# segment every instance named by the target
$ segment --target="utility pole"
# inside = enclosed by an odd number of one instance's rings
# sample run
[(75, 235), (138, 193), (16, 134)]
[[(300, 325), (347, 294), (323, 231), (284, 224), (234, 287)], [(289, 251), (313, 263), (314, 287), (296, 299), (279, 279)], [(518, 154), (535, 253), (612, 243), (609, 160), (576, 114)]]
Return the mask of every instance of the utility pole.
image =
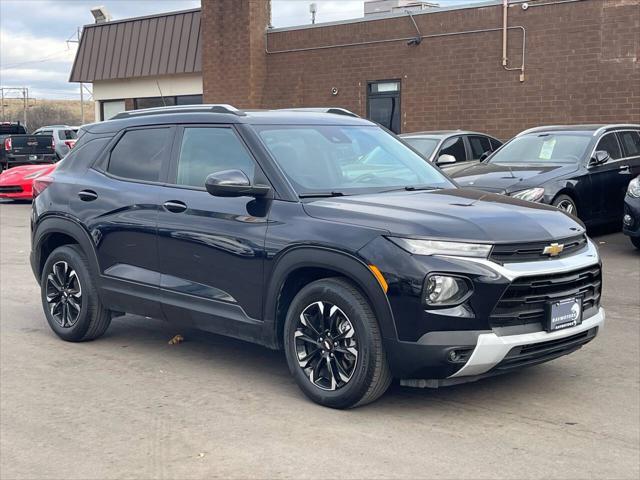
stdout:
[[(84, 83), (80, 82), (80, 98), (81, 104), (80, 108), (81, 116), (81, 124), (83, 125), (85, 124), (84, 105), (83, 84)], [(79, 26), (77, 29), (77, 35), (78, 47), (80, 43), (81, 31)]]
[(27, 87), (0, 87), (2, 106), (1, 108), (2, 112), (2, 120), (5, 121), (5, 96), (4, 91), (15, 91), (19, 92), (22, 96), (23, 102), (23, 121), (26, 129), (27, 119), (27, 114), (29, 95)]
[[(84, 107), (84, 103), (83, 84), (84, 83), (80, 82), (80, 102), (81, 124), (85, 123)], [(74, 40), (70, 39), (66, 41), (68, 47), (68, 43), (77, 43), (79, 47), (81, 36), (81, 28), (77, 26), (76, 34), (77, 38)]]
[(27, 118), (28, 98), (28, 91), (27, 87), (22, 89), (23, 99), (23, 118), (25, 130), (27, 127)]

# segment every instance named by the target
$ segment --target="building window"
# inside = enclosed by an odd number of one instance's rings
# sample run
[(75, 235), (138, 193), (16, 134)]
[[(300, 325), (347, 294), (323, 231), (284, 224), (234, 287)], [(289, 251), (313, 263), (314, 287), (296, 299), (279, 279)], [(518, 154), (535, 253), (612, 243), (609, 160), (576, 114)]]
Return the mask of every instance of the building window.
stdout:
[(200, 93), (195, 95), (168, 96), (162, 97), (157, 97), (135, 98), (134, 101), (134, 109), (142, 109), (159, 107), (168, 106), (181, 105), (202, 104), (203, 100), (203, 96)]
[(100, 120), (102, 121), (107, 120), (113, 117), (119, 113), (125, 111), (125, 100), (111, 100), (109, 101), (100, 101)]
[(400, 133), (401, 126), (400, 105), (400, 80), (385, 81), (372, 82), (368, 83), (367, 115), (369, 119), (396, 133)]
[(183, 105), (202, 104), (203, 102), (203, 95), (199, 94), (201, 95), (187, 95), (177, 96), (176, 99), (176, 104), (179, 105)]
[(170, 96), (168, 97), (159, 97), (137, 98), (134, 99), (134, 108), (137, 109), (155, 108), (156, 107), (171, 106), (175, 105), (175, 97)]

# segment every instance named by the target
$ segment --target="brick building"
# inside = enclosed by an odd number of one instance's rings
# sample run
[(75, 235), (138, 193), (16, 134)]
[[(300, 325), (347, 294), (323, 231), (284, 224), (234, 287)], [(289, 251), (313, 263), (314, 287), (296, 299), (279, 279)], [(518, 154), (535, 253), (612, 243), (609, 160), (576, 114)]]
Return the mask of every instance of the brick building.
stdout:
[[(94, 82), (94, 92), (101, 90), (100, 82), (110, 82), (110, 96), (119, 95), (125, 108), (154, 103), (131, 99), (131, 82), (146, 82), (150, 87), (149, 97), (158, 97), (157, 89), (164, 81), (168, 88), (173, 78), (188, 76), (196, 81), (181, 94), (201, 96), (206, 103), (229, 103), (241, 108), (269, 108), (315, 106), (340, 106), (374, 119), (399, 131), (460, 128), (484, 131), (504, 139), (528, 127), (544, 124), (626, 122), (640, 122), (640, 0), (509, 0), (506, 10), (501, 0), (448, 8), (429, 8), (422, 11), (287, 28), (270, 28), (270, 2), (266, 0), (202, 0), (201, 10), (186, 12), (198, 17), (199, 36), (193, 35), (194, 18), (172, 22), (171, 36), (186, 43), (173, 47), (185, 55), (198, 55), (186, 73), (178, 52), (166, 61), (167, 68), (131, 68), (135, 75), (109, 68), (114, 74), (95, 76), (84, 74), (83, 65), (91, 58), (106, 58), (126, 64), (128, 60), (119, 59), (117, 48), (109, 55), (110, 41), (91, 51), (87, 40), (95, 29), (113, 29), (116, 22), (86, 27), (70, 80)], [(158, 44), (160, 25), (146, 26), (145, 45)], [(143, 28), (144, 19), (132, 19), (132, 31)], [(127, 29), (116, 26), (113, 42)], [(507, 55), (503, 63), (503, 45)], [(130, 86), (118, 91), (118, 85)], [(113, 100), (103, 96), (101, 102)]]

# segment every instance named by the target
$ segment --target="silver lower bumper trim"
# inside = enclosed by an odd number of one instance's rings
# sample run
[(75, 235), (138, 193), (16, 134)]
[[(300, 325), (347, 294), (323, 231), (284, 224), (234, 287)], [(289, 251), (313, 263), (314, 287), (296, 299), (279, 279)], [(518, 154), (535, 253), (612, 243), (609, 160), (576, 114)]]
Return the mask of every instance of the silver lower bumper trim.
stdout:
[(597, 314), (585, 320), (579, 326), (553, 332), (538, 332), (507, 336), (499, 336), (494, 333), (479, 334), (476, 347), (468, 361), (461, 369), (448, 378), (462, 377), (482, 374), (487, 372), (496, 365), (501, 362), (512, 348), (522, 345), (533, 344), (568, 337), (596, 327), (603, 327), (605, 320), (605, 310), (601, 307)]

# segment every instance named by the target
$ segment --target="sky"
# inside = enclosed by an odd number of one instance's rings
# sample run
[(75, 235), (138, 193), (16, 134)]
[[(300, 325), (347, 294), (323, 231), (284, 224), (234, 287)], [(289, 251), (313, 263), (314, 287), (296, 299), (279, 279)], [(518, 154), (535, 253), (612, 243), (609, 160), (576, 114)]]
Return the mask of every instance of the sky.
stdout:
[[(67, 82), (77, 47), (77, 31), (80, 26), (94, 22), (89, 8), (103, 4), (115, 20), (125, 18), (199, 7), (201, 0), (0, 0), (0, 87), (28, 87), (30, 96), (36, 98), (79, 99), (79, 85)], [(311, 0), (272, 0), (272, 22), (274, 27), (284, 27), (310, 23), (309, 5)], [(313, 0), (318, 5), (317, 23), (363, 17), (364, 0)], [(442, 6), (473, 3), (482, 0), (435, 0)], [(8, 92), (4, 95), (18, 96), (18, 92)]]

